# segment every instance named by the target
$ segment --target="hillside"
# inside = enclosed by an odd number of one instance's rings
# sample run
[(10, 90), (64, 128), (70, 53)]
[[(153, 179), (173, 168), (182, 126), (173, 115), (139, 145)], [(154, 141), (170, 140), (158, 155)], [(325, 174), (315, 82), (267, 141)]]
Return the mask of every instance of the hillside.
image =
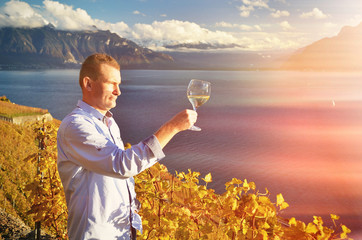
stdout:
[[(4, 121), (0, 121), (0, 138), (1, 136), (0, 148), (0, 209), (7, 211), (5, 212), (21, 219), (28, 225), (32, 227), (34, 223), (31, 217), (27, 213), (30, 209), (30, 205), (27, 199), (29, 197), (24, 193), (23, 189), (25, 185), (32, 181), (36, 172), (36, 166), (33, 164), (29, 164), (22, 160), (31, 154), (36, 153), (37, 149), (35, 142), (36, 135), (33, 131), (31, 127), (26, 127), (17, 125)], [(0, 235), (4, 237), (6, 226), (0, 223), (0, 228), (3, 232)], [(10, 223), (6, 223), (7, 226)], [(13, 231), (8, 231), (9, 233)]]
[(20, 116), (42, 115), (48, 113), (48, 110), (44, 109), (31, 107), (20, 105), (14, 104), (5, 96), (1, 96), (0, 99), (0, 116), (10, 118)]
[[(37, 171), (37, 166), (36, 162), (26, 161), (28, 157), (38, 152), (37, 141), (37, 133), (33, 130), (34, 125), (17, 125), (0, 119), (0, 136), (2, 140), (0, 143), (0, 228), (0, 239), (34, 239), (34, 221), (33, 216), (28, 213), (31, 208), (31, 201), (29, 197), (29, 193), (25, 190), (26, 186), (33, 181)], [(59, 126), (59, 121), (53, 121), (54, 126)], [(44, 236), (40, 239), (52, 239)], [(42, 229), (42, 235), (47, 233)]]
[(45, 109), (31, 107), (20, 105), (14, 104), (5, 96), (1, 96), (0, 99), (0, 120), (1, 120), (9, 122), (16, 124), (21, 125), (28, 123), (32, 123), (38, 121), (53, 121), (53, 118), (49, 112)]
[(318, 41), (299, 50), (288, 59), (282, 67), (284, 70), (304, 70), (327, 71), (362, 71), (362, 23), (355, 27), (351, 27), (347, 26), (343, 28), (337, 36), (329, 38), (325, 38)]
[(107, 53), (112, 56), (121, 64), (122, 68), (157, 68), (164, 65), (168, 65), (173, 63), (172, 57), (162, 53), (155, 52), (149, 49), (140, 47), (135, 43), (126, 39), (122, 38), (116, 34), (109, 31), (101, 31), (96, 29), (93, 31), (70, 31), (56, 30), (53, 26), (49, 25), (41, 28), (17, 28), (5, 27), (0, 29), (0, 69), (34, 68), (67, 67), (78, 67), (88, 55), (97, 52)]

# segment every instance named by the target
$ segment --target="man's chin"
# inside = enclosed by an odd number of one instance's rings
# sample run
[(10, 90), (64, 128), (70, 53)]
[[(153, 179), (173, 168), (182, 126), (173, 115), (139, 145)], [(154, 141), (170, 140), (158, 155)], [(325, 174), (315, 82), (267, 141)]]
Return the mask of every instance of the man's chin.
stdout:
[(110, 109), (115, 108), (117, 104), (116, 103), (115, 101), (114, 103), (110, 104)]

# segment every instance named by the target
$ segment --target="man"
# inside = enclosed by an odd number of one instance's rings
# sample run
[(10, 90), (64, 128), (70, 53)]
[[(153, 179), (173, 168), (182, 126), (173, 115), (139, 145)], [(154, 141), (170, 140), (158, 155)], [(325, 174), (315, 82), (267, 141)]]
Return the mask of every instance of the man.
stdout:
[(68, 210), (68, 232), (69, 238), (78, 240), (83, 239), (136, 239), (136, 229), (142, 231), (141, 219), (137, 212), (137, 203), (133, 177), (145, 169), (150, 167), (164, 157), (162, 149), (172, 138), (177, 133), (187, 129), (195, 123), (197, 118), (196, 112), (191, 110), (184, 110), (176, 115), (151, 136), (129, 149), (125, 150), (120, 134), (119, 128), (112, 117), (110, 110), (116, 106), (116, 99), (121, 93), (119, 87), (121, 83), (120, 66), (112, 57), (104, 54), (95, 54), (88, 57), (83, 63), (80, 71), (79, 80), (83, 95), (82, 100), (78, 101), (77, 107), (62, 121), (58, 133), (58, 169), (64, 188)]

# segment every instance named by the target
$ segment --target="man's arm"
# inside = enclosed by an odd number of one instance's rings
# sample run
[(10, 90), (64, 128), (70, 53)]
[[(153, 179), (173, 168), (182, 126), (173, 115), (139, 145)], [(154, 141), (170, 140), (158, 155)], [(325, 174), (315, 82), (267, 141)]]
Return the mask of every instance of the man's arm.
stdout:
[(197, 115), (196, 111), (195, 111), (187, 109), (183, 111), (182, 111), (174, 116), (171, 120), (167, 122), (154, 134), (157, 138), (162, 148), (164, 148), (167, 144), (176, 134), (180, 132), (188, 129), (195, 123), (197, 119)]

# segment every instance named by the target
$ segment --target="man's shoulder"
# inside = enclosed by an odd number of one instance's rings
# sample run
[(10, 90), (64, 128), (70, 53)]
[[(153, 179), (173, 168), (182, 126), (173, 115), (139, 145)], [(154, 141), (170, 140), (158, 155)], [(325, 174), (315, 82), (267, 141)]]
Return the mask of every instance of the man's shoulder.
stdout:
[(94, 121), (91, 115), (85, 111), (84, 111), (80, 108), (76, 108), (63, 119), (59, 128), (60, 131), (66, 131), (64, 130), (70, 127), (68, 126), (72, 126), (74, 127), (79, 126), (83, 124), (89, 123)]

